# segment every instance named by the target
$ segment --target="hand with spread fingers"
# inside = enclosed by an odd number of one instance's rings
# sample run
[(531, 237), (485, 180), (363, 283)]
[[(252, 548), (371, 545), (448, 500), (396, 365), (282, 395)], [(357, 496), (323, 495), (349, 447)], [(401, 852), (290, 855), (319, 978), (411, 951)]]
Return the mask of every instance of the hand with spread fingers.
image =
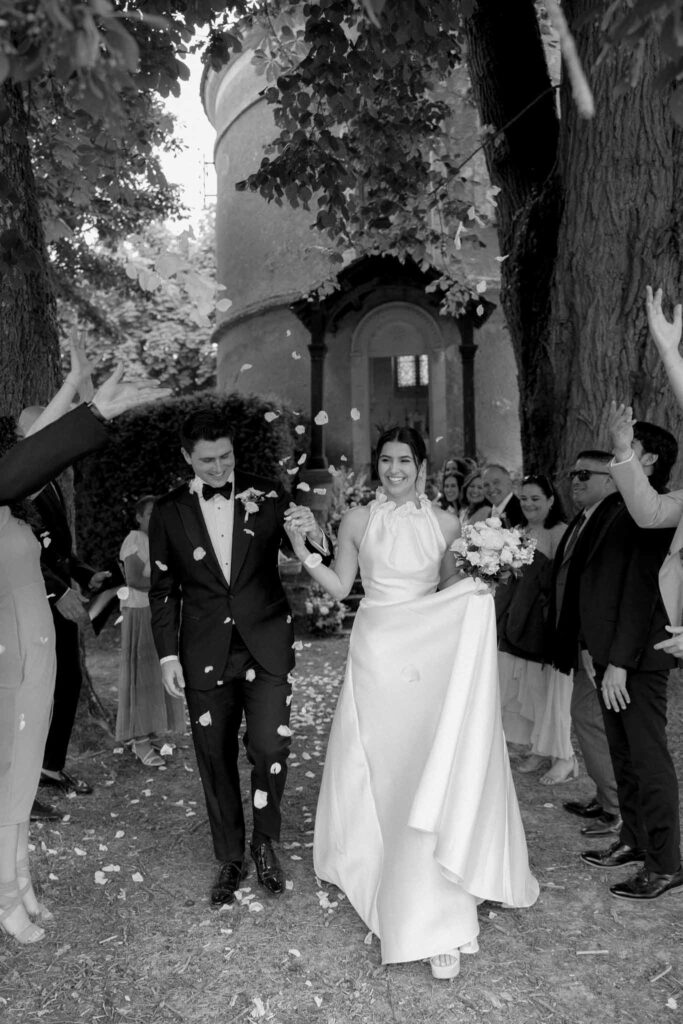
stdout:
[(635, 420), (633, 416), (633, 411), (631, 406), (614, 401), (610, 402), (610, 410), (608, 420), (608, 428), (612, 442), (614, 451), (617, 461), (622, 461), (630, 456), (632, 449)]
[(170, 388), (161, 388), (158, 382), (148, 378), (142, 378), (135, 381), (123, 381), (125, 369), (121, 362), (116, 369), (97, 390), (93, 399), (93, 404), (105, 420), (109, 420), (132, 408), (170, 396), (172, 392)]
[(658, 288), (653, 294), (652, 287), (648, 285), (646, 289), (646, 310), (650, 334), (664, 362), (668, 359), (679, 354), (679, 348), (682, 332), (682, 308), (680, 303), (674, 306), (672, 321), (668, 320), (662, 310), (662, 289)]

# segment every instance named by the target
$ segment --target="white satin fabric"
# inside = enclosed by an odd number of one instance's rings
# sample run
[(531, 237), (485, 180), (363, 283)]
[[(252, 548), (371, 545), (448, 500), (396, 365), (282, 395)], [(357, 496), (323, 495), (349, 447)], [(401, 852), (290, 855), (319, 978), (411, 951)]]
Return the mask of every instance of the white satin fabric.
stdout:
[(397, 507), (382, 496), (373, 505), (358, 556), (365, 593), (354, 622), (346, 673), (332, 727), (316, 817), (314, 863), (317, 876), (340, 887), (370, 930), (380, 937), (383, 963), (414, 961), (456, 948), (476, 952), (477, 903), (486, 899), (517, 907), (531, 906), (538, 896), (538, 885), (529, 869), (526, 843), (502, 731), (497, 674), (496, 629), (493, 600), (469, 579), (438, 593), (436, 588), (446, 544), (429, 501)]

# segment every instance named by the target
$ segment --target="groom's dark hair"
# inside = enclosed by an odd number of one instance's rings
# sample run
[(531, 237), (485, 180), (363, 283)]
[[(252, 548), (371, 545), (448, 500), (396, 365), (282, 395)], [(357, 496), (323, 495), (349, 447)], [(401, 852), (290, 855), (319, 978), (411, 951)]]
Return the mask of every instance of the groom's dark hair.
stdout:
[(182, 424), (180, 433), (181, 445), (190, 455), (199, 440), (214, 441), (226, 438), (233, 442), (233, 431), (222, 412), (214, 409), (198, 410), (189, 416)]

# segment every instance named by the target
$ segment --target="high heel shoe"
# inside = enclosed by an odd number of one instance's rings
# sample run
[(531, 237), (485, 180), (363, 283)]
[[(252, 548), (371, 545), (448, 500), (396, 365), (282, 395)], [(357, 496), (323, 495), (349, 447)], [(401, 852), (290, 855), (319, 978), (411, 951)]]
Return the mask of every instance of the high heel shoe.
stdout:
[(133, 740), (131, 743), (131, 748), (134, 754), (142, 764), (148, 767), (164, 767), (166, 763), (163, 757), (157, 753), (149, 739), (143, 740)]
[(430, 958), (430, 963), (432, 975), (435, 979), (444, 980), (455, 978), (459, 974), (460, 968), (460, 952), (457, 948), (444, 953), (439, 954)]
[(0, 883), (0, 929), (21, 944), (31, 944), (42, 940), (45, 934), (44, 929), (31, 921), (18, 932), (13, 932), (7, 923), (14, 911), (21, 907), (25, 911), (21, 895), (15, 882)]
[[(29, 864), (29, 860), (20, 860), (16, 865), (19, 893), (22, 899), (32, 886)], [(47, 906), (36, 898), (34, 891), (34, 896), (36, 903), (36, 910), (26, 910), (30, 917), (34, 917), (43, 923), (53, 922), (54, 916)], [(22, 886), (21, 882), (22, 878), (26, 880)]]
[[(578, 778), (579, 772), (578, 760), (575, 755), (568, 759), (557, 759), (548, 772), (539, 779), (539, 783), (546, 786), (551, 786), (564, 783), (572, 779)], [(558, 771), (556, 770), (559, 764), (563, 764), (565, 766)]]

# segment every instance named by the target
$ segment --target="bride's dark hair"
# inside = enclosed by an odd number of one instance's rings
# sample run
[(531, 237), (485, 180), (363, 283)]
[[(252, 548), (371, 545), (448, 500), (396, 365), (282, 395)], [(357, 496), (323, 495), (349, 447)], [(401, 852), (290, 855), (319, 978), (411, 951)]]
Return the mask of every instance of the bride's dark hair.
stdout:
[(379, 437), (376, 448), (375, 465), (375, 475), (378, 473), (377, 464), (383, 448), (387, 443), (396, 442), (406, 444), (410, 448), (413, 458), (418, 469), (427, 458), (427, 449), (423, 438), (414, 428), (405, 426), (394, 426), (386, 431)]

